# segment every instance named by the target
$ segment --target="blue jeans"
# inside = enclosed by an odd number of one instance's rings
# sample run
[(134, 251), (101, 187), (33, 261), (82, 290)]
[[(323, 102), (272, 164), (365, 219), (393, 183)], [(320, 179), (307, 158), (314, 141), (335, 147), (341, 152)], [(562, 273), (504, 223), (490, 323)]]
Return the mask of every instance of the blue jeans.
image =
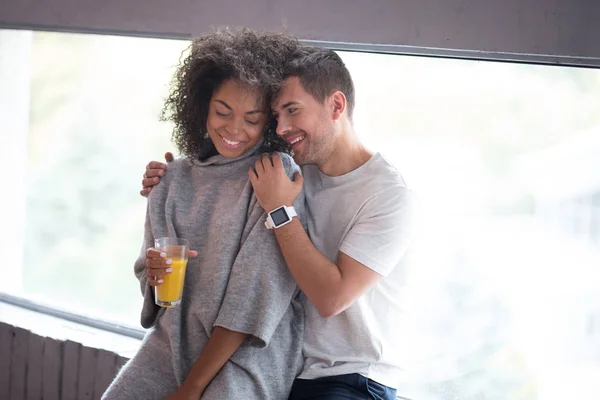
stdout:
[(289, 400), (334, 400), (353, 399), (386, 400), (396, 400), (396, 389), (393, 389), (366, 378), (359, 374), (348, 374), (309, 380), (303, 379), (296, 379), (293, 384)]

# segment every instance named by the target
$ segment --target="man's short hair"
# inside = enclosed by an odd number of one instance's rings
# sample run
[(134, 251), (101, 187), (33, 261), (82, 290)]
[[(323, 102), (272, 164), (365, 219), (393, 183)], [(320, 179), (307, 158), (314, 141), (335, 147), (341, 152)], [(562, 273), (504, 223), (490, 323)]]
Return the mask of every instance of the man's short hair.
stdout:
[(318, 47), (311, 47), (305, 46), (298, 50), (287, 65), (284, 72), (284, 77), (298, 77), (305, 91), (313, 96), (316, 100), (322, 104), (334, 91), (341, 91), (345, 95), (347, 102), (346, 107), (351, 120), (355, 102), (355, 94), (354, 85), (350, 74), (343, 61), (335, 51)]

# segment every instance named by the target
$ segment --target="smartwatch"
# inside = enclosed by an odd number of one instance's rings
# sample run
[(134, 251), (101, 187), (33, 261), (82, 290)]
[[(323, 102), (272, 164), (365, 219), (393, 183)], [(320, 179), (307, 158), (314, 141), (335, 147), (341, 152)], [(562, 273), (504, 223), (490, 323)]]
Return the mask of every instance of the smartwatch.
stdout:
[(287, 224), (292, 221), (292, 218), (298, 216), (293, 206), (281, 206), (269, 212), (267, 218), (265, 222), (265, 227), (268, 229), (273, 229), (278, 228)]

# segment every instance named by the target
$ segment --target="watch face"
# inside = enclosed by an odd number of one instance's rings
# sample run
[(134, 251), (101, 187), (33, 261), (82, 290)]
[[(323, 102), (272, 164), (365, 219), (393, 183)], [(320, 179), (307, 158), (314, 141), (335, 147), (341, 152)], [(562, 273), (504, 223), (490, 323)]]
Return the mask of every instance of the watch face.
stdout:
[(290, 219), (287, 213), (283, 207), (277, 209), (270, 213), (272, 219), (275, 226), (278, 226), (286, 222)]

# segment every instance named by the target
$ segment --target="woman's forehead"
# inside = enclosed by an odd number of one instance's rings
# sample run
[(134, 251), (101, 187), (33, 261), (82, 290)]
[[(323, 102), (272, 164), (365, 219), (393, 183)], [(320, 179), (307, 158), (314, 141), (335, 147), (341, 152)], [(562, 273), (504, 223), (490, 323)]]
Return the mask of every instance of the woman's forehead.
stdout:
[(234, 107), (232, 106), (256, 109), (263, 109), (262, 99), (263, 97), (261, 91), (256, 88), (252, 88), (241, 84), (233, 80), (227, 80), (217, 88), (213, 94), (213, 100), (220, 100), (226, 102), (229, 106)]

